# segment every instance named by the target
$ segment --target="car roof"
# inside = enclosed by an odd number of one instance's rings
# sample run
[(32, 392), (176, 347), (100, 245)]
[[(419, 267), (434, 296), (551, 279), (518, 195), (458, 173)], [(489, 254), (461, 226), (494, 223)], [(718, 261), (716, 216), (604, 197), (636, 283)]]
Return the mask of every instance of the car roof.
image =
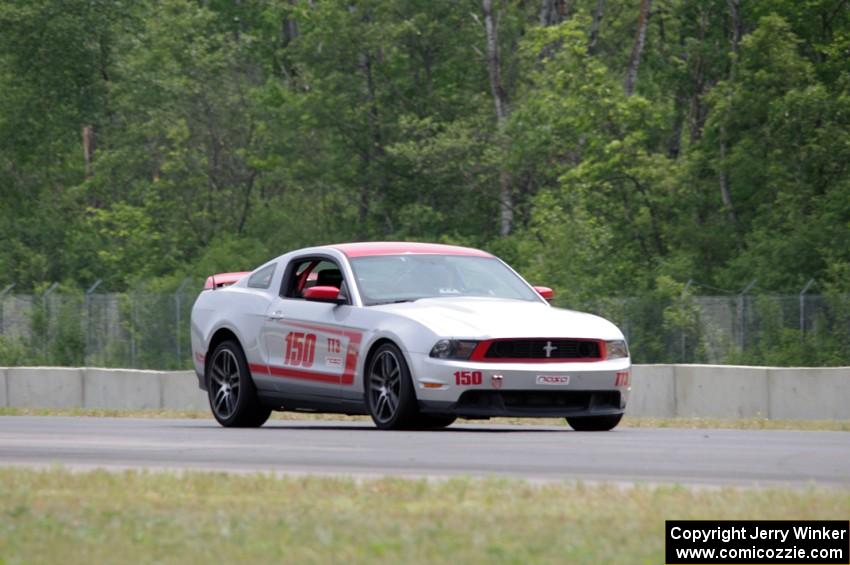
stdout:
[(460, 255), (480, 257), (493, 257), (490, 253), (480, 250), (466, 247), (440, 244), (409, 242), (360, 242), (358, 243), (350, 243), (336, 244), (327, 246), (343, 253), (350, 258), (371, 256), (409, 254), (429, 254)]

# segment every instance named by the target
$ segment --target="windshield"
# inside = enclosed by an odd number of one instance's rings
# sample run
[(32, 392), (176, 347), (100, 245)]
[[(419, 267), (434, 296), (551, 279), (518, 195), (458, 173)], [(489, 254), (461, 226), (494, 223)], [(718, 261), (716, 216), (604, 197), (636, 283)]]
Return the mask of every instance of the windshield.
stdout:
[(411, 301), (423, 298), (446, 297), (484, 297), (539, 301), (538, 295), (497, 258), (454, 255), (406, 254), (362, 257), (350, 259), (364, 305)]

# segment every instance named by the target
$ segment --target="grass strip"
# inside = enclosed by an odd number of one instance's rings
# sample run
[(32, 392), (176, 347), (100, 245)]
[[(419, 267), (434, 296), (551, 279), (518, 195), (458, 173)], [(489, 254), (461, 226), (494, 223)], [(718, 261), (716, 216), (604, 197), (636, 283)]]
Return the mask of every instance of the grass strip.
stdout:
[(566, 483), (532, 484), (516, 479), (454, 479), (443, 481), (396, 479), (362, 480), (319, 477), (284, 477), (192, 472), (73, 472), (59, 468), (43, 470), (0, 468), (0, 563), (208, 563), (212, 562), (287, 563), (653, 563), (662, 563), (664, 519), (845, 519), (850, 513), (850, 491), (763, 489), (693, 489), (674, 486), (634, 487)]
[[(831, 431), (850, 431), (850, 420), (774, 420), (763, 418), (722, 419), (710, 418), (651, 418), (626, 416), (619, 426), (629, 428), (705, 428), (728, 429)], [(149, 409), (141, 410), (72, 409), (0, 407), (0, 416), (75, 416), (98, 417), (164, 418), (212, 419), (210, 411), (170, 410)], [(290, 412), (274, 412), (272, 416), (273, 420), (340, 421), (372, 422), (368, 416), (348, 416), (336, 414), (321, 414)], [(566, 426), (565, 419), (549, 418), (493, 418), (489, 420), (458, 420), (458, 423), (488, 425), (513, 424)]]

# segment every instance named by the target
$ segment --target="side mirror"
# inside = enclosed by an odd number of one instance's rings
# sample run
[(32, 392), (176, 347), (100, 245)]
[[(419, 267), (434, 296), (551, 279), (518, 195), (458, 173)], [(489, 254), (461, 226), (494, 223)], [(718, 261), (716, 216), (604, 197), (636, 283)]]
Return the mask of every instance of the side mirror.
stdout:
[(303, 291), (303, 298), (307, 300), (321, 302), (327, 302), (341, 304), (344, 300), (339, 298), (340, 289), (332, 286), (314, 286)]
[(551, 288), (543, 286), (534, 286), (533, 288), (540, 296), (548, 301), (550, 301), (554, 298), (555, 294)]

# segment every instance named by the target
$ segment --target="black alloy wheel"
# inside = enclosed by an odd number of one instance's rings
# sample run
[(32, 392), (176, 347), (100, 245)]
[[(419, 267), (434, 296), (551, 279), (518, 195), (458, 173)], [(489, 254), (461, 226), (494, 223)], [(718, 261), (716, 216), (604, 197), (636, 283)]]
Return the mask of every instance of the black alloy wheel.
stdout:
[(413, 427), (419, 415), (416, 399), (408, 368), (402, 353), (396, 346), (390, 343), (385, 343), (378, 348), (370, 359), (366, 372), (365, 392), (370, 415), (378, 428), (385, 429), (400, 429)]
[(270, 417), (271, 409), (261, 405), (257, 397), (256, 390), (241, 348), (235, 341), (225, 341), (216, 347), (207, 366), (207, 384), (210, 406), (216, 420), (224, 427), (259, 427)]

